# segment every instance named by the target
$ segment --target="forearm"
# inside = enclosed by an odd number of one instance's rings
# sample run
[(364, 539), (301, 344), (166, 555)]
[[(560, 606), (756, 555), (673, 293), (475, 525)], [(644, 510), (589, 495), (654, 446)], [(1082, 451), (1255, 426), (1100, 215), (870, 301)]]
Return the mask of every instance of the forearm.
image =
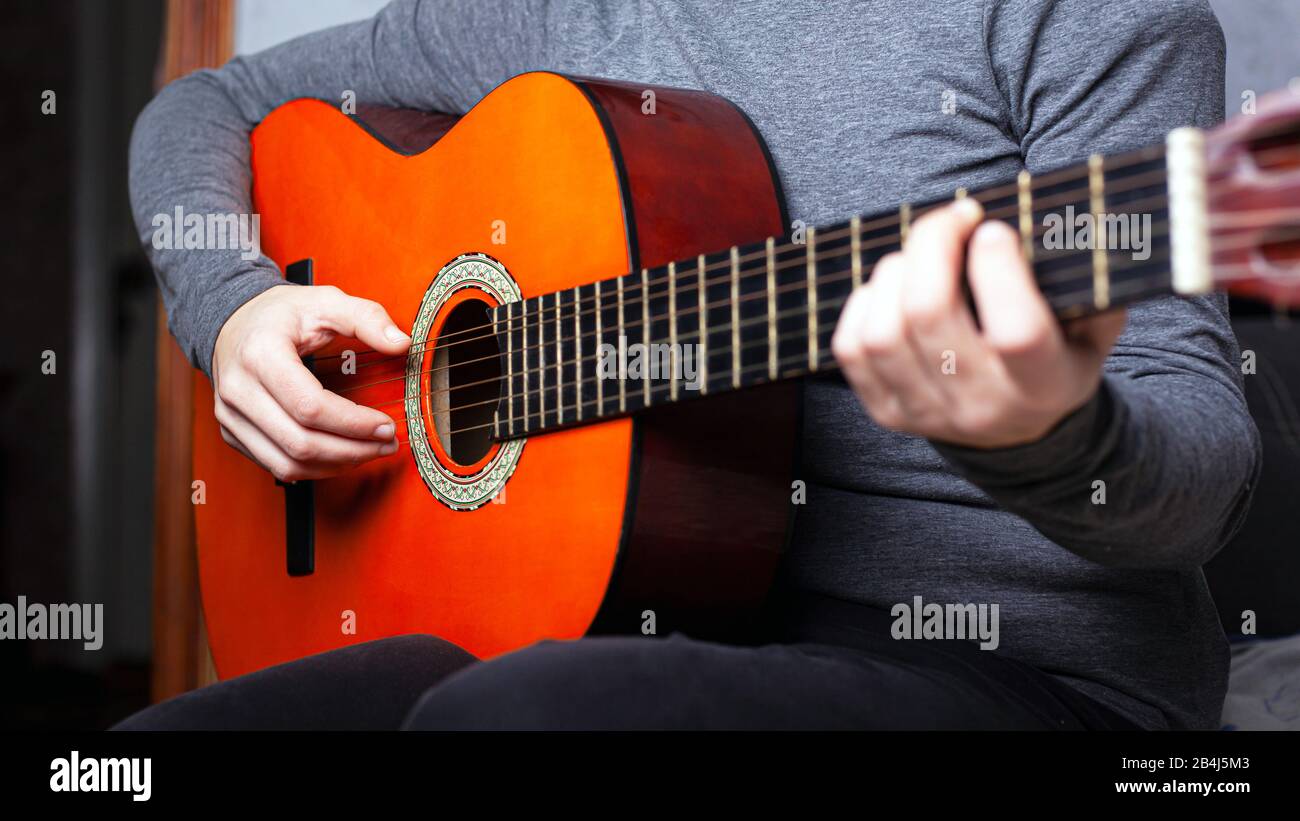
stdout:
[[(1003, 507), (1020, 516), (1053, 541), (1079, 555), (1102, 564), (1151, 568), (1182, 568), (1202, 565), (1229, 539), (1243, 520), (1261, 463), (1259, 436), (1244, 402), (1238, 376), (1227, 363), (1236, 361), (1235, 345), (1225, 325), (1206, 320), (1215, 309), (1171, 300), (1134, 313), (1138, 327), (1125, 334), (1111, 358), (1097, 396), (1038, 442), (1011, 449), (983, 451), (936, 444), (936, 448), (958, 470)], [(1170, 322), (1198, 328), (1173, 337), (1167, 333)]]
[(398, 3), (384, 10), (376, 18), (315, 33), (250, 57), (237, 58), (219, 69), (196, 72), (169, 84), (143, 111), (133, 132), (130, 151), (130, 197), (137, 230), (158, 278), (172, 332), (193, 364), (209, 373), (215, 339), (226, 319), (245, 301), (283, 281), (272, 259), (237, 248), (177, 248), (164, 240), (184, 231), (170, 223), (179, 215), (245, 215), (252, 220), (249, 133), (270, 111), (289, 100), (307, 97), (338, 103), (350, 91), (358, 102), (425, 107), (437, 105), (414, 29), (417, 3)]

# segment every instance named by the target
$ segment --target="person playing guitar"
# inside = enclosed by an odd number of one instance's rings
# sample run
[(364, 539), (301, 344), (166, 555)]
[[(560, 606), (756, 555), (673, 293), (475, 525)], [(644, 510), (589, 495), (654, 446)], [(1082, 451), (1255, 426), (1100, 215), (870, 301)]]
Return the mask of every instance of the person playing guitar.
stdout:
[[(1243, 395), (1237, 347), (1222, 294), (1161, 298), (1059, 322), (1036, 280), (1019, 233), (974, 197), (952, 194), (1158, 143), (1177, 127), (1211, 128), (1223, 119), (1224, 38), (1206, 0), (1153, 4), (1139, 0), (960, 0), (943, 3), (760, 0), (719, 9), (695, 0), (394, 2), (372, 19), (312, 34), (167, 85), (140, 117), (131, 144), (131, 200), (178, 342), (215, 388), (215, 416), (226, 443), (285, 483), (328, 479), (375, 460), (401, 459), (401, 417), (326, 388), (302, 358), (342, 337), (392, 357), (405, 356), (412, 340), (380, 303), (327, 286), (287, 286), (273, 259), (227, 250), (167, 250), (152, 243), (155, 214), (252, 212), (249, 135), (273, 110), (300, 97), (463, 114), (510, 77), (537, 70), (707, 91), (735, 102), (767, 142), (794, 228), (892, 209), (900, 202), (951, 199), (908, 224), (902, 247), (877, 259), (840, 313), (829, 347), (843, 377), (807, 380), (797, 478), (804, 495), (759, 636), (747, 642), (617, 635), (540, 642), (484, 661), (441, 637), (412, 635), (373, 640), (261, 669), (157, 705), (123, 722), (122, 728), (198, 727), (551, 728), (1215, 728), (1227, 686), (1227, 646), (1200, 567), (1228, 541), (1244, 518), (1262, 457)], [(995, 635), (931, 636), (930, 607), (975, 604)]]

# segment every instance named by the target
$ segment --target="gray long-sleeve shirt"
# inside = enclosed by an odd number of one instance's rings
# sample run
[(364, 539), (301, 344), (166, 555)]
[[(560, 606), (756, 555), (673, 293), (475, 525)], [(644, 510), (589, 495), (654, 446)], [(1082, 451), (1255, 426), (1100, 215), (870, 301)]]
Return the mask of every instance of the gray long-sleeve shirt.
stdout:
[[(425, 2), (398, 0), (371, 20), (329, 29), (173, 82), (143, 112), (133, 137), (130, 183), (137, 224), (158, 274), (173, 332), (196, 366), (207, 370), (220, 325), (240, 304), (281, 279), (270, 259), (241, 260), (239, 251), (192, 253), (152, 249), (153, 214), (249, 212), (248, 132), (276, 105), (303, 96), (338, 102), (351, 90), (358, 101), (462, 113), (501, 81), (526, 70), (541, 69), (709, 90), (739, 103), (766, 137), (783, 181), (792, 217), (813, 225), (1007, 180), (1024, 167), (1034, 172), (1160, 141), (1174, 126), (1211, 126), (1222, 118), (1224, 42), (1206, 0), (958, 0), (932, 4), (903, 0), (767, 0), (730, 4), (673, 0), (604, 3), (591, 0)], [(807, 389), (803, 477), (808, 483), (784, 577), (801, 588), (889, 609), (899, 602), (998, 604), (1001, 653), (1038, 666), (1148, 727), (1214, 727), (1227, 683), (1227, 650), (1200, 566), (1225, 543), (1243, 518), (1260, 457), (1258, 438), (1242, 397), (1236, 345), (1221, 297), (1161, 300), (1133, 309), (1096, 398), (1038, 443), (1001, 451), (977, 451), (938, 445), (875, 426), (843, 384), (815, 380)], [(1106, 504), (1094, 503), (1098, 480), (1106, 482)]]

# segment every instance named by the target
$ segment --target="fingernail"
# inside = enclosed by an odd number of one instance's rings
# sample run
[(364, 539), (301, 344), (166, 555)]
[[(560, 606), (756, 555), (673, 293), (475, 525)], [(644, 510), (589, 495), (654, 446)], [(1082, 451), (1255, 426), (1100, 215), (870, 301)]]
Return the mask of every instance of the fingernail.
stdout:
[(972, 241), (982, 244), (1000, 240), (999, 233), (1004, 231), (1004, 227), (1008, 232), (1010, 229), (1002, 223), (994, 220), (990, 220), (983, 223), (977, 228)]
[(385, 330), (385, 335), (388, 340), (396, 344), (408, 341), (408, 338), (398, 327), (391, 325)]
[(388, 440), (393, 438), (395, 431), (395, 425), (392, 423), (385, 423), (378, 426), (374, 432), (374, 438), (381, 440)]
[(383, 445), (380, 450), (380, 455), (389, 455), (397, 451), (399, 444), (398, 442), (394, 440)]
[(978, 201), (969, 196), (958, 199), (954, 205), (960, 216), (967, 219), (974, 220), (980, 218), (983, 214), (983, 207)]

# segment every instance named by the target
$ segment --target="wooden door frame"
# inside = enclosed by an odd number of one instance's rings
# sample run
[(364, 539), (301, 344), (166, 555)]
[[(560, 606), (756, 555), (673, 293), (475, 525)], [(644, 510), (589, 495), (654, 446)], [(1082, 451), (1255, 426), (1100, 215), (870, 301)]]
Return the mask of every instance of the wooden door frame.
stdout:
[[(160, 300), (157, 312), (154, 556), (151, 697), (156, 702), (216, 681), (206, 638), (199, 591), (192, 493), (192, 442), (193, 378), (204, 378), (194, 370), (168, 330), (166, 315)], [(164, 34), (156, 76), (157, 87), (200, 68), (220, 66), (233, 55), (235, 0), (166, 0)]]

